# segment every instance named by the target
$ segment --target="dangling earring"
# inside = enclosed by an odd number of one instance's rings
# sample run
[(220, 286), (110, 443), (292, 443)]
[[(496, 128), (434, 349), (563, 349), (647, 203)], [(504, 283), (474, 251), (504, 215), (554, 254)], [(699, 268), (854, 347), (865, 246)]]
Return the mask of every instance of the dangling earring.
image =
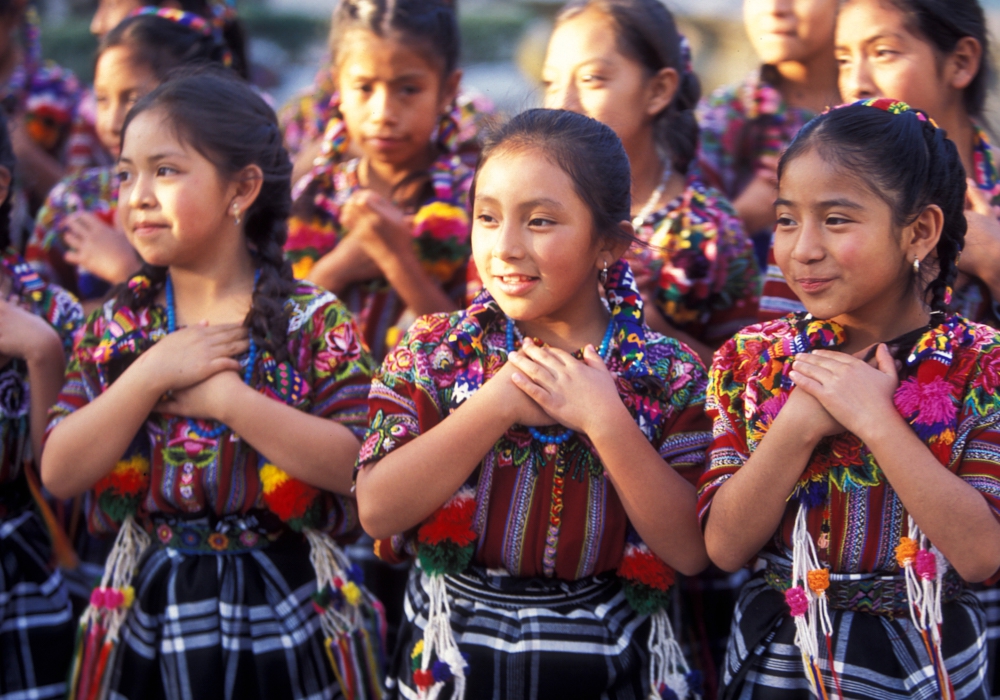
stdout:
[(241, 211), (240, 207), (238, 203), (234, 203), (232, 208), (233, 210), (233, 214), (236, 226), (240, 226), (242, 220), (241, 217)]
[(599, 280), (602, 286), (606, 285), (608, 276), (608, 265), (606, 259), (603, 264), (603, 270), (599, 274)]
[(913, 270), (915, 275), (919, 275), (920, 271), (920, 262), (919, 257), (915, 256), (913, 263)]

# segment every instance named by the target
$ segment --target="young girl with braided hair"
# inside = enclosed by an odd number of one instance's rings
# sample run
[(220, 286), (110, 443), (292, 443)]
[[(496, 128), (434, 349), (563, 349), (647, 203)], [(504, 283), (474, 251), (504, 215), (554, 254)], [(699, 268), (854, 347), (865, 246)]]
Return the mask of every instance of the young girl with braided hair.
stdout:
[[(141, 262), (116, 222), (118, 182), (115, 166), (109, 165), (87, 170), (64, 179), (50, 192), (45, 204), (39, 211), (25, 254), (26, 259), (46, 279), (53, 280), (72, 291), (91, 308), (96, 307), (112, 286), (126, 280), (138, 270)], [(209, 24), (199, 16), (170, 9), (147, 8), (127, 18), (102, 38), (95, 64), (95, 90), (97, 98), (97, 132), (103, 145), (115, 158), (119, 155), (122, 125), (131, 106), (165, 80), (170, 72), (180, 67), (225, 63), (226, 49), (215, 38)]]
[(702, 403), (705, 374), (698, 357), (679, 342), (651, 331), (643, 322), (643, 302), (622, 255), (631, 244), (629, 159), (613, 130), (597, 121), (570, 111), (530, 109), (487, 138), (473, 191), (473, 253), (486, 289), (463, 311), (421, 317), (383, 363), (369, 397), (371, 426), (359, 458), (357, 493), (361, 521), (382, 557), (391, 561), (417, 555), (406, 593), (406, 613), (388, 680), (393, 697), (617, 698), (690, 697), (698, 693), (664, 611), (675, 570), (694, 575), (708, 563), (696, 520), (694, 487), (709, 439)]
[(1000, 337), (995, 330), (950, 313), (948, 303), (966, 233), (964, 170), (955, 145), (925, 114), (893, 100), (868, 100), (827, 112), (805, 126), (780, 161), (774, 252), (781, 270), (808, 310), (745, 329), (718, 352), (711, 371), (707, 407), (716, 424), (708, 469), (700, 481), (699, 507), (709, 555), (722, 568), (733, 571), (756, 559), (756, 572), (740, 594), (722, 680), (721, 698), (859, 698), (882, 697), (987, 698), (985, 616), (968, 583), (986, 580), (1000, 570), (1000, 373)]
[(357, 522), (349, 494), (372, 363), (347, 312), (334, 296), (293, 278), (282, 253), (290, 200), (290, 165), (272, 109), (244, 82), (214, 71), (168, 80), (134, 106), (126, 119), (119, 163), (121, 222), (144, 263), (112, 299), (91, 315), (75, 347), (66, 382), (52, 416), (41, 469), (46, 486), (60, 498), (92, 490), (91, 530), (119, 531), (102, 579), (82, 620), (69, 697), (313, 698), (347, 694), (373, 696), (378, 686), (379, 609), (331, 537), (351, 534)]
[[(296, 274), (338, 294), (352, 311), (376, 360), (381, 360), (417, 315), (456, 309), (464, 301), (466, 270), (469, 254), (469, 219), (465, 204), (471, 173), (455, 150), (459, 133), (454, 104), (460, 80), (458, 19), (453, 3), (442, 0), (341, 0), (335, 13), (333, 46), (339, 101), (326, 129), (323, 156), (311, 173), (298, 182), (286, 249)], [(351, 146), (361, 157), (343, 159)]]

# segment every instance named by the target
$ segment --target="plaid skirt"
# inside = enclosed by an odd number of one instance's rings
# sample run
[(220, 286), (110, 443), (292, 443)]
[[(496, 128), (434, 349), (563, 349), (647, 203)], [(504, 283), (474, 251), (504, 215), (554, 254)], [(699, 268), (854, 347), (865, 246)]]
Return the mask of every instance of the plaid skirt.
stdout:
[(39, 516), (29, 507), (0, 518), (0, 700), (62, 698), (66, 692), (66, 679), (73, 651), (75, 627), (71, 604), (66, 585), (59, 571), (50, 567), (51, 547), (48, 535)]
[(265, 548), (220, 554), (185, 553), (155, 544), (144, 556), (133, 584), (137, 594), (122, 631), (121, 646), (111, 680), (111, 698), (138, 700), (172, 699), (279, 700), (317, 700), (343, 697), (324, 650), (320, 620), (310, 598), (316, 590), (316, 575), (309, 560), (309, 546), (303, 536), (288, 532)]
[[(620, 582), (611, 574), (573, 582), (492, 575), (475, 566), (463, 575), (446, 577), (452, 627), (459, 649), (468, 659), (466, 698), (478, 700), (544, 700), (550, 698), (645, 700), (649, 695), (648, 660), (649, 618), (633, 611), (625, 598)], [(410, 656), (415, 643), (422, 638), (429, 604), (426, 576), (418, 566), (412, 568), (407, 587), (403, 619), (387, 682), (390, 698), (406, 698), (413, 685)], [(448, 698), (451, 691), (447, 687), (441, 697)]]
[[(844, 699), (915, 700), (932, 700), (940, 697), (935, 672), (920, 635), (908, 617), (893, 617), (831, 608), (835, 665)], [(803, 669), (801, 655), (794, 641), (795, 627), (782, 594), (767, 583), (761, 571), (744, 586), (737, 604), (719, 694), (724, 700), (809, 700), (813, 697)], [(964, 590), (955, 600), (943, 604), (942, 650), (957, 699), (985, 700), (989, 697), (986, 673), (986, 631), (984, 614), (974, 594)], [(829, 661), (824, 651), (818, 664), (830, 686)]]
[(992, 691), (991, 696), (994, 700), (1000, 700), (1000, 583), (987, 586), (974, 586), (973, 590), (981, 605), (985, 614), (988, 645), (988, 669), (987, 673)]

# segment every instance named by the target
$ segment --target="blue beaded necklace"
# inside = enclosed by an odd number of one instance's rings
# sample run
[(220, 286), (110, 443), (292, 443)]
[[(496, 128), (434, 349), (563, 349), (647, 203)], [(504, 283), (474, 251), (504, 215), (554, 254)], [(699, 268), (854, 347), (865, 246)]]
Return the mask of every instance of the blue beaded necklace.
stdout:
[[(165, 287), (167, 323), (167, 334), (176, 332), (176, 315), (174, 293), (171, 277), (168, 272)], [(190, 418), (186, 418), (188, 428), (203, 439), (217, 439), (229, 428), (221, 423), (215, 428), (208, 430), (202, 428)], [(243, 375), (244, 384), (250, 385), (254, 368), (258, 357), (258, 349), (251, 334), (249, 341), (248, 360)], [(255, 291), (260, 275), (259, 268), (255, 273), (254, 284)]]
[[(573, 436), (574, 430), (566, 429), (554, 435), (546, 435), (533, 426), (527, 426), (533, 439), (545, 445), (560, 445), (568, 441)], [(598, 351), (604, 361), (607, 362), (611, 347), (611, 343), (615, 328), (614, 318), (612, 315)], [(515, 322), (507, 316), (506, 333), (506, 350), (508, 355), (515, 351)]]

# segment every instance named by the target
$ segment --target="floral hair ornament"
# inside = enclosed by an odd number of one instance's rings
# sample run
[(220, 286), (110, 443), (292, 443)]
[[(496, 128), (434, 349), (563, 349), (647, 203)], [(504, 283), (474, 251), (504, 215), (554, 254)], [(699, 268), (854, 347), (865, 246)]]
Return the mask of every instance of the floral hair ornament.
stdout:
[(923, 111), (914, 108), (904, 102), (888, 98), (867, 98), (869, 99), (860, 100), (853, 103), (836, 106), (826, 112), (852, 106), (862, 106), (875, 108), (896, 115), (904, 115), (913, 114), (919, 121), (926, 122), (936, 129), (940, 129), (939, 125)]
[(232, 55), (227, 46), (221, 30), (221, 23), (212, 20), (208, 20), (196, 14), (169, 7), (145, 6), (130, 12), (129, 17), (152, 15), (158, 16), (191, 29), (211, 38), (224, 49), (223, 64), (228, 68), (232, 67)]

